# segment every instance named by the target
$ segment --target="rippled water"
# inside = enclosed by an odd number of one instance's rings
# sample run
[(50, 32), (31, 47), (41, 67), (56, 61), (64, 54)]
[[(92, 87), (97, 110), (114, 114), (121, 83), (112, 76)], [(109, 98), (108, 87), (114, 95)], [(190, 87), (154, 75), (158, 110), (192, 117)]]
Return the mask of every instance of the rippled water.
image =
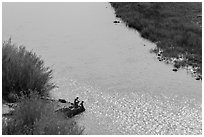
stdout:
[(171, 66), (158, 61), (155, 55), (149, 53), (150, 49), (155, 48), (154, 44), (141, 38), (139, 34), (135, 31), (127, 28), (123, 23), (119, 24), (112, 24), (115, 19), (114, 11), (108, 3), (23, 3), (19, 4), (15, 3), (3, 3), (3, 40), (7, 40), (11, 36), (14, 43), (25, 45), (28, 49), (32, 49), (45, 60), (46, 65), (51, 66), (54, 70), (54, 81), (60, 87), (52, 91), (52, 95), (57, 98), (65, 98), (72, 101), (76, 96), (85, 101), (86, 112), (77, 117), (80, 125), (85, 127), (84, 134), (201, 134), (202, 130), (202, 117), (201, 113), (202, 91), (201, 81), (195, 81), (184, 69), (174, 73)]

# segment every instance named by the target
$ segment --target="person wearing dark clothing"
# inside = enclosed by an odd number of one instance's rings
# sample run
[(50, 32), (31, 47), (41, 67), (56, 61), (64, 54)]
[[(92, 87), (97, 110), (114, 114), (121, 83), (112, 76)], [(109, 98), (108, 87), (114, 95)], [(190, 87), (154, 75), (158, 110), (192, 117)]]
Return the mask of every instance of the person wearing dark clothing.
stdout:
[(80, 104), (81, 109), (84, 111), (85, 111), (84, 104), (83, 106), (84, 101), (83, 100)]
[(83, 107), (83, 105), (84, 101), (83, 100), (80, 104), (81, 107)]
[(80, 107), (78, 106), (79, 102), (78, 97), (76, 97), (74, 101), (74, 107), (76, 108)]

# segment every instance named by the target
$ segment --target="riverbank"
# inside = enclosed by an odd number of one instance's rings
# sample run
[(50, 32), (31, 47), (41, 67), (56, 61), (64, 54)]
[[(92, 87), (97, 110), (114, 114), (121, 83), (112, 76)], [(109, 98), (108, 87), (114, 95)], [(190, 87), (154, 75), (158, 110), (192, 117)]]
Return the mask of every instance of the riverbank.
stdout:
[[(171, 71), (172, 67), (156, 60), (154, 54), (149, 54), (149, 50), (156, 45), (141, 37), (138, 33), (132, 29), (127, 28), (124, 24), (114, 24), (115, 16), (114, 12), (109, 3), (74, 3), (20, 4), (10, 3), (4, 7), (3, 14), (3, 39), (6, 40), (12, 35), (13, 42), (26, 46), (26, 49), (34, 51), (45, 61), (45, 65), (53, 67), (53, 77), (52, 81), (56, 83), (58, 87), (50, 92), (54, 99), (62, 98), (72, 102), (77, 95), (82, 100), (84, 100), (86, 111), (75, 118), (80, 126), (85, 127), (83, 134), (92, 135), (124, 135), (137, 134), (141, 135), (172, 134), (202, 134), (202, 86), (201, 81), (197, 81), (188, 76), (185, 71), (180, 70), (175, 73)], [(56, 121), (45, 121), (48, 125)], [(17, 16), (21, 20), (16, 20)], [(83, 25), (80, 24), (83, 19)]]
[(147, 3), (149, 2), (122, 3), (112, 2), (111, 5), (115, 11), (116, 17), (121, 18), (125, 22), (128, 27), (136, 29), (140, 32), (142, 37), (146, 38), (156, 43), (157, 47), (153, 52), (157, 53), (159, 61), (164, 61), (168, 63), (173, 63), (175, 68), (185, 67), (191, 70), (197, 80), (202, 79), (202, 35), (202, 4), (197, 2), (198, 3)]
[[(21, 46), (19, 47), (11, 43), (11, 39), (8, 41), (3, 42), (2, 51), (2, 103), (2, 134), (7, 135), (32, 135), (34, 134), (39, 135), (54, 134), (52, 135), (69, 134), (82, 134), (83, 129), (79, 127), (76, 123), (74, 119), (68, 118), (77, 114), (80, 108), (69, 109), (69, 106), (63, 106), (63, 108), (59, 105), (58, 101), (54, 101), (46, 100), (45, 97), (49, 97), (49, 91), (54, 88), (55, 88), (55, 84), (50, 82), (52, 78), (52, 70), (48, 67), (44, 67), (44, 61), (32, 51), (27, 51), (25, 47)], [(58, 100), (65, 104), (70, 104), (64, 100)]]

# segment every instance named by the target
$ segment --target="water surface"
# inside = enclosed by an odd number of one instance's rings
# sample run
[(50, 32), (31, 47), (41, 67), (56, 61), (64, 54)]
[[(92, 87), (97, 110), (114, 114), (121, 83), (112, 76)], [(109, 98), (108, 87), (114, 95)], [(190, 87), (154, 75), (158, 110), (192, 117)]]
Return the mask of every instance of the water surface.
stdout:
[(11, 37), (14, 43), (25, 45), (27, 49), (34, 51), (44, 59), (47, 66), (51, 66), (54, 70), (53, 76), (53, 80), (60, 87), (52, 91), (52, 96), (72, 100), (77, 96), (81, 99), (85, 101), (86, 112), (78, 116), (79, 123), (85, 127), (84, 134), (201, 134), (201, 110), (202, 92), (201, 81), (195, 81), (184, 69), (173, 73), (171, 65), (167, 65), (157, 60), (155, 55), (150, 53), (150, 49), (155, 48), (154, 44), (140, 37), (139, 33), (126, 27), (123, 23), (115, 24), (112, 22), (116, 19), (113, 10), (108, 3), (3, 3), (3, 40), (7, 40)]

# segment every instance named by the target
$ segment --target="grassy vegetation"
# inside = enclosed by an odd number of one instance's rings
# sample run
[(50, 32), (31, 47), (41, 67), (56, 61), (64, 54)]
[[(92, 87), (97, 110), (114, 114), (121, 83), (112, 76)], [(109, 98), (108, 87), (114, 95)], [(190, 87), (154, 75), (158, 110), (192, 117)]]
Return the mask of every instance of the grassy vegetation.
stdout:
[(197, 71), (202, 74), (202, 35), (201, 22), (201, 18), (196, 16), (202, 14), (202, 3), (194, 2), (189, 3), (185, 2), (186, 3), (163, 2), (165, 3), (159, 2), (152, 3), (148, 2), (137, 2), (133, 3), (123, 2), (122, 3), (114, 2), (110, 3), (115, 10), (116, 17), (120, 18), (131, 28), (137, 29), (141, 34), (141, 36), (150, 40), (157, 43), (157, 47), (163, 50), (163, 55), (169, 58), (173, 57), (177, 57), (183, 55), (185, 61), (185, 65), (193, 65), (194, 67), (198, 67)]
[(69, 134), (73, 135), (78, 134), (82, 134), (83, 129), (78, 126), (74, 120), (75, 119), (65, 119), (63, 115), (59, 113), (55, 113), (54, 106), (54, 104), (44, 100), (42, 100), (37, 92), (32, 92), (28, 95), (23, 95), (19, 101), (17, 107), (14, 111), (13, 114), (7, 124), (7, 126), (3, 124), (3, 129), (2, 131), (4, 135), (56, 135), (64, 135)]
[[(2, 121), (2, 133), (5, 135), (30, 135), (34, 134), (41, 135), (58, 135), (65, 134), (78, 135), (83, 133), (83, 129), (79, 127), (76, 123), (74, 119), (69, 119), (64, 117), (64, 114), (60, 113), (55, 113), (55, 104), (40, 98), (49, 95), (50, 90), (56, 86), (52, 83), (50, 81), (52, 77), (52, 70), (48, 67), (44, 67), (44, 63), (43, 60), (31, 51), (27, 51), (23, 46), (18, 47), (11, 43), (11, 40), (10, 40), (3, 43), (2, 50), (2, 97), (4, 103), (9, 102), (14, 102), (17, 104), (11, 116), (6, 116), (10, 119)], [(5, 117), (2, 118), (5, 119)]]
[(40, 95), (44, 96), (48, 94), (48, 91), (55, 87), (56, 86), (52, 83), (50, 81), (52, 77), (52, 70), (48, 67), (44, 67), (44, 63), (43, 60), (34, 53), (31, 51), (27, 51), (25, 47), (22, 46), (18, 47), (12, 44), (10, 40), (3, 43), (2, 52), (2, 90), (3, 100), (10, 102), (15, 102), (17, 99), (21, 94), (21, 92), (24, 94), (28, 94), (33, 90), (37, 91)]

